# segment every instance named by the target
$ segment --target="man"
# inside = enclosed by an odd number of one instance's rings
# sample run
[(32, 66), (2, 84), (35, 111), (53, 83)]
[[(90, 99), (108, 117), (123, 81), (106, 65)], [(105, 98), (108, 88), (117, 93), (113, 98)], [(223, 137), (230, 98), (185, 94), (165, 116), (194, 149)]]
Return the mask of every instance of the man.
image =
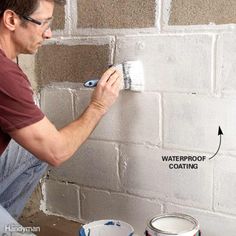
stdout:
[(1, 212), (2, 207), (6, 209), (16, 220), (19, 217), (28, 199), (47, 167), (47, 163), (53, 166), (58, 166), (62, 163), (70, 158), (74, 153), (88, 137), (100, 120), (117, 98), (119, 93), (122, 78), (114, 67), (107, 70), (100, 79), (96, 88), (93, 92), (89, 106), (79, 118), (58, 131), (41, 111), (34, 103), (32, 97), (32, 91), (26, 76), (14, 61), (19, 54), (35, 54), (45, 39), (51, 38), (52, 34), (50, 27), (54, 6), (54, 2), (62, 2), (62, 0), (0, 0), (0, 218), (4, 216), (4, 211)]

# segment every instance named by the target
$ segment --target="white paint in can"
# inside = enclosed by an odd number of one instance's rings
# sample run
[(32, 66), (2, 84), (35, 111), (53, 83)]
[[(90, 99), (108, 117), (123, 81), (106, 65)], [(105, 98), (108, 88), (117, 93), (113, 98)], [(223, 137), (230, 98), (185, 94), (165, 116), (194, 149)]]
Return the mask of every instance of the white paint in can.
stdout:
[(177, 234), (192, 230), (193, 228), (193, 223), (185, 219), (174, 217), (163, 217), (165, 218), (160, 218), (160, 219), (153, 222), (152, 225), (153, 227), (161, 230), (162, 231), (169, 231)]
[(146, 230), (146, 236), (174, 236), (172, 235), (181, 236), (199, 236), (200, 234), (198, 222), (192, 217), (188, 215), (183, 214), (179, 214), (173, 213), (175, 214), (170, 214), (160, 215), (155, 217), (150, 220), (148, 226)]

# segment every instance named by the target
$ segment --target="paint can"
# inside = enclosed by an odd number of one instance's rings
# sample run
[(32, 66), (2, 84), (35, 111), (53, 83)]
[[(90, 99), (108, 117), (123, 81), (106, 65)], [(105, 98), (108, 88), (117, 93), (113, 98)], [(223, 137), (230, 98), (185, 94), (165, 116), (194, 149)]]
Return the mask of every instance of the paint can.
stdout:
[(171, 214), (164, 214), (157, 216), (153, 217), (148, 223), (145, 233), (145, 236), (174, 236), (172, 235), (179, 236), (201, 236), (201, 233), (199, 229), (199, 225), (196, 219), (195, 219), (191, 216), (184, 214), (175, 213)]
[(95, 221), (87, 224), (82, 227), (79, 232), (79, 236), (131, 236), (134, 234), (134, 230), (132, 226), (125, 222), (118, 220), (98, 220), (100, 221)]

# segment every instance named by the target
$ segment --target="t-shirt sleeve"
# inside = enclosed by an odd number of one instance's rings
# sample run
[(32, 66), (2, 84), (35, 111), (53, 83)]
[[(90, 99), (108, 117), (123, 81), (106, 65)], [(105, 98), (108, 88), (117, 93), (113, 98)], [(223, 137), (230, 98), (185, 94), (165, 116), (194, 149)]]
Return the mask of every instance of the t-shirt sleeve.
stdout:
[(12, 71), (8, 71), (5, 75), (1, 75), (0, 98), (0, 126), (3, 131), (7, 133), (27, 126), (35, 123), (43, 119), (44, 115), (37, 105), (35, 103), (33, 97), (33, 92), (29, 82), (25, 75), (19, 71), (19, 72)]

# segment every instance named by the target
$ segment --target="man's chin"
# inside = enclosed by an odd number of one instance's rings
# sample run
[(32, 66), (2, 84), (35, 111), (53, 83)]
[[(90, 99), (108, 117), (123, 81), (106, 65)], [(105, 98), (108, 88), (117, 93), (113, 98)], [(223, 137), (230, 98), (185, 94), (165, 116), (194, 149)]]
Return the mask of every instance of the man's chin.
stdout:
[(33, 49), (22, 52), (22, 54), (32, 54), (32, 55), (37, 53), (38, 52), (38, 48), (34, 49)]

